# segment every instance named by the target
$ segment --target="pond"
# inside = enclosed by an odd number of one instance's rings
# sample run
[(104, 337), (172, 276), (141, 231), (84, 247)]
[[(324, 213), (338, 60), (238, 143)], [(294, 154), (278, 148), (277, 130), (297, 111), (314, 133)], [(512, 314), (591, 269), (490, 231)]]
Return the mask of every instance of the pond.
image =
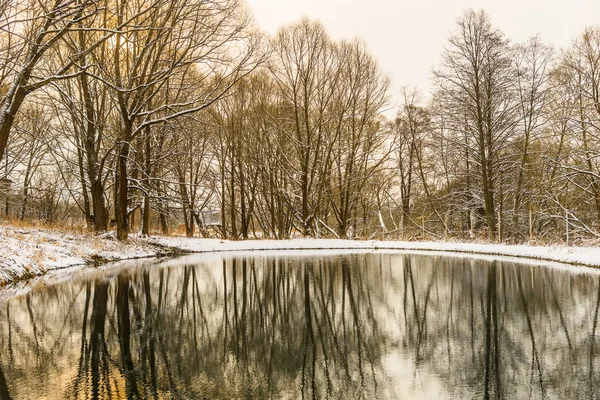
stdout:
[(170, 260), (156, 260), (74, 273), (58, 282), (36, 284), (26, 293), (6, 298), (0, 302), (0, 399), (132, 399), (309, 398), (378, 399), (553, 398), (559, 399), (596, 398), (600, 393), (599, 275), (591, 269), (517, 263), (512, 260), (394, 252), (361, 252), (345, 254), (272, 252), (247, 254), (198, 255)]

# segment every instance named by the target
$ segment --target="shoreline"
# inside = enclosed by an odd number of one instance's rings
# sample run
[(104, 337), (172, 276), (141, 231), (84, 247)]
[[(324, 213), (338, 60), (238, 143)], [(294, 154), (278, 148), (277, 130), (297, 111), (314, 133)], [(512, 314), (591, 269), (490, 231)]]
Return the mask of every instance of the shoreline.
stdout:
[[(194, 239), (170, 237), (155, 237), (148, 241), (160, 244), (178, 242), (170, 247), (182, 253), (179, 254), (198, 254), (205, 253), (271, 251), (339, 250), (376, 250), (432, 252), (505, 257), (513, 257), (526, 260), (552, 262), (592, 268), (600, 268), (600, 247), (535, 246), (461, 242), (419, 242), (397, 241), (369, 241), (334, 239), (306, 239), (302, 238), (285, 240), (257, 240), (233, 241), (213, 239)], [(221, 241), (217, 244), (208, 243), (208, 241)]]
[(120, 261), (170, 257), (189, 254), (237, 252), (274, 251), (359, 250), (414, 251), (449, 253), (478, 256), (511, 257), (527, 260), (558, 263), (574, 266), (600, 268), (600, 247), (578, 247), (515, 245), (455, 242), (366, 241), (335, 239), (313, 239), (303, 238), (283, 240), (254, 240), (236, 241), (213, 239), (155, 236), (148, 238), (134, 237), (123, 243), (119, 242), (110, 234), (100, 235), (67, 233), (50, 229), (13, 227), (9, 225), (0, 225), (0, 289), (15, 283), (42, 276), (51, 271), (70, 268), (83, 269)]

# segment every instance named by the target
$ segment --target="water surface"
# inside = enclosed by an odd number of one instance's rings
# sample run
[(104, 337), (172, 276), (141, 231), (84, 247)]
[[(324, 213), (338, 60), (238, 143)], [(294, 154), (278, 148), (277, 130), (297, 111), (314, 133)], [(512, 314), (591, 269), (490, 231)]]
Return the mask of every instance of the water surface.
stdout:
[(140, 262), (134, 267), (101, 269), (72, 276), (68, 281), (50, 285), (36, 285), (29, 293), (0, 301), (0, 399), (100, 399), (339, 398), (348, 399), (539, 398), (556, 399), (597, 398), (600, 391), (600, 334), (597, 327), (600, 302), (599, 276), (593, 270), (561, 268), (451, 256), (376, 252), (339, 255), (313, 253), (301, 255), (282, 252), (265, 255), (217, 255), (195, 256), (169, 261)]

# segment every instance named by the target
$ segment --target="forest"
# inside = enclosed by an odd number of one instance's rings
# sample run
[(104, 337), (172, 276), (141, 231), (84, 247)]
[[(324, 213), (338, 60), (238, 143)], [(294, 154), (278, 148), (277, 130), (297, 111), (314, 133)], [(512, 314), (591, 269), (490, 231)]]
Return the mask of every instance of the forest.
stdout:
[(557, 49), (535, 36), (520, 44), (510, 40), (483, 10), (465, 10), (459, 18), (431, 72), (432, 93), (402, 87), (402, 104), (393, 105), (393, 84), (362, 39), (332, 40), (322, 23), (305, 18), (268, 36), (255, 24), (250, 8), (240, 0), (0, 0), (0, 216), (10, 221), (32, 221), (55, 226), (81, 226), (99, 234), (115, 228), (120, 241), (132, 234), (144, 235), (177, 233), (233, 239), (309, 237), (422, 240), (450, 239), (548, 243), (588, 243), (600, 235), (600, 26), (584, 27), (567, 48)]

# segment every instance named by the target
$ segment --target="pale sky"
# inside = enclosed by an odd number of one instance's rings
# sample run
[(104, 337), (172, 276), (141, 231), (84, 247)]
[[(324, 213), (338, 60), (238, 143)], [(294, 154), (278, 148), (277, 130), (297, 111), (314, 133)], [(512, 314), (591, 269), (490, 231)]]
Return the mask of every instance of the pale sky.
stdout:
[(438, 63), (447, 39), (462, 11), (468, 8), (485, 9), (490, 16), (494, 26), (500, 29), (514, 42), (524, 41), (529, 37), (538, 34), (544, 42), (559, 48), (568, 46), (574, 38), (582, 32), (585, 26), (600, 25), (600, 0), (377, 0), (246, 0), (261, 28), (272, 35), (280, 26), (298, 21), (304, 16), (321, 21), (327, 29), (331, 37), (337, 40), (344, 38), (350, 39), (357, 36), (363, 38), (379, 61), (382, 68), (393, 80), (391, 98), (397, 102), (401, 86), (418, 87), (427, 96), (431, 89), (430, 80), (432, 66)]

